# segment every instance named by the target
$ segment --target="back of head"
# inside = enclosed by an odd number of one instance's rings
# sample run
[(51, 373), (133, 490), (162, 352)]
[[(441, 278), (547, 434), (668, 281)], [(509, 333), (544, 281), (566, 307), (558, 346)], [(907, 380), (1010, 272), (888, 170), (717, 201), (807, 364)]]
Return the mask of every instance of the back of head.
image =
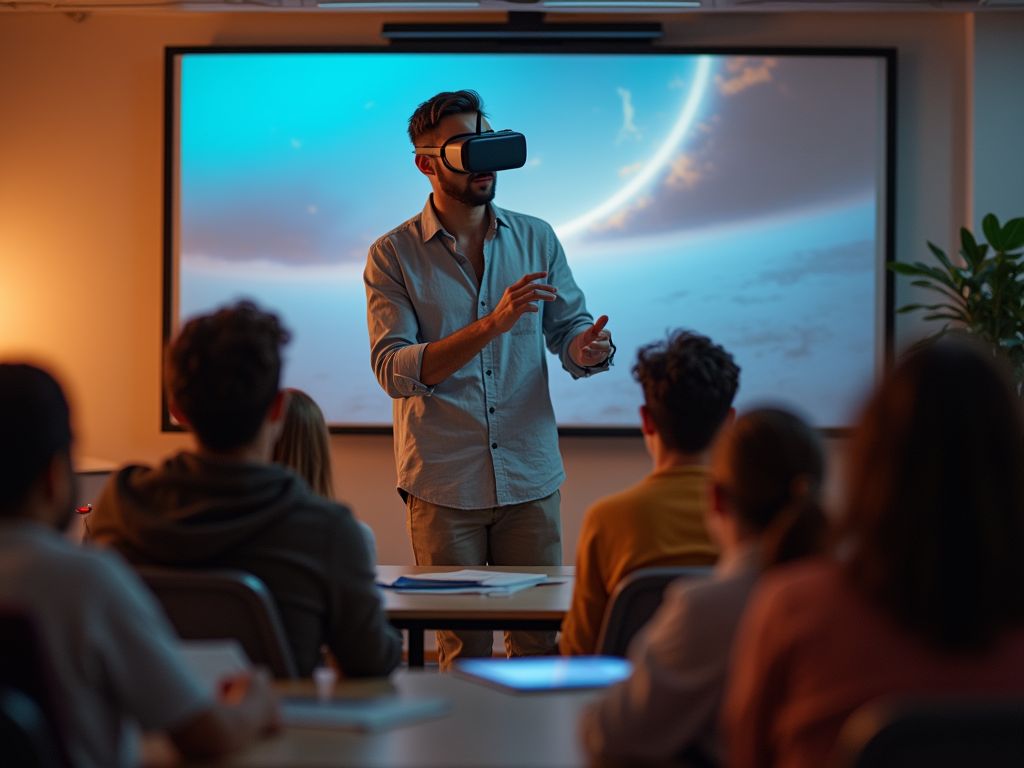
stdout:
[(740, 370), (729, 353), (706, 337), (680, 330), (671, 333), (667, 339), (641, 348), (632, 373), (644, 391), (646, 405), (661, 439), (669, 449), (689, 453), (701, 452), (707, 449), (729, 414), (739, 383)]
[(460, 114), (479, 113), (483, 117), (487, 117), (482, 99), (475, 90), (461, 90), (453, 92), (443, 92), (420, 104), (409, 119), (408, 132), (413, 146), (427, 146), (423, 143), (432, 139), (434, 132), (442, 120), (450, 115)]
[(33, 487), (39, 480), (55, 456), (69, 453), (72, 439), (68, 404), (58, 383), (47, 373), (33, 366), (21, 364), (0, 364), (0, 517), (15, 514), (21, 511)]
[(165, 381), (168, 394), (186, 418), (203, 446), (214, 451), (234, 450), (254, 440), (279, 390), (281, 371), (281, 348), (289, 339), (289, 334), (280, 324), (276, 316), (262, 312), (251, 302), (241, 302), (235, 306), (189, 321), (167, 349), (165, 363)]
[(713, 480), (744, 527), (761, 538), (764, 565), (770, 566), (814, 553), (820, 547), (827, 525), (819, 500), (825, 466), (823, 451), (818, 434), (800, 418), (781, 409), (764, 408), (745, 413), (716, 441), (711, 468)]
[(274, 448), (274, 461), (289, 467), (302, 477), (316, 494), (327, 499), (333, 499), (333, 483), (328, 431), (322, 412), (314, 400), (300, 390), (288, 389), (289, 403), (281, 434)]
[(891, 614), (900, 625), (926, 639), (933, 646), (947, 651), (985, 649), (1003, 629), (1024, 623), (1024, 433), (1016, 391), (989, 351), (961, 343), (939, 343), (908, 356), (886, 379), (867, 406), (851, 446), (848, 505), (844, 517), (844, 532), (849, 550), (848, 573), (855, 586)]

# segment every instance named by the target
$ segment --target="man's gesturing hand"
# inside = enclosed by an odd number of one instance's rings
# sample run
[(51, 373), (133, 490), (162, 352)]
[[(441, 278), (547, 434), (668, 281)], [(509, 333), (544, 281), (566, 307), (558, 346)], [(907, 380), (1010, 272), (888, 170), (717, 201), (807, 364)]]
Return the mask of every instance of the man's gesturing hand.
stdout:
[(608, 316), (601, 315), (591, 327), (578, 334), (571, 343), (569, 348), (570, 356), (576, 364), (582, 367), (587, 367), (600, 364), (607, 358), (611, 350), (611, 334), (605, 327), (608, 321)]
[(499, 334), (510, 331), (522, 315), (528, 312), (539, 312), (539, 306), (534, 302), (541, 301), (554, 301), (557, 297), (557, 288), (549, 285), (533, 283), (533, 281), (546, 277), (547, 272), (539, 272), (525, 275), (515, 283), (506, 289), (500, 301), (491, 314), (492, 320), (495, 328)]

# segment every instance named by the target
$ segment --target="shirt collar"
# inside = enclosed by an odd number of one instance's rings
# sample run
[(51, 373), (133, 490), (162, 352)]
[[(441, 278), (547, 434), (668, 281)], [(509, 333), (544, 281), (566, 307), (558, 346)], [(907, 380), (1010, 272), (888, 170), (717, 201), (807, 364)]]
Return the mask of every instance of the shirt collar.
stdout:
[[(432, 193), (428, 198), (420, 218), (422, 242), (426, 243), (430, 240), (439, 232), (447, 234), (438, 218), (433, 203)], [(490, 225), (485, 239), (490, 240), (496, 235), (498, 226), (508, 226), (507, 217), (504, 210), (493, 204), (489, 204)]]

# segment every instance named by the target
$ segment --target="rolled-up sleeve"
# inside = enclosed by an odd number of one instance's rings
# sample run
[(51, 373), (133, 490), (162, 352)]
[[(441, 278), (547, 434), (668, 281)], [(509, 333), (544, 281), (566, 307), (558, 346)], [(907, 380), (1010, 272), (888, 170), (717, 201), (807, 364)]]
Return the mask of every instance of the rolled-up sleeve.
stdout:
[(575, 281), (560, 242), (552, 229), (547, 226), (548, 283), (558, 288), (558, 299), (545, 307), (543, 325), (546, 344), (551, 353), (559, 357), (563, 368), (575, 378), (581, 378), (609, 369), (608, 361), (588, 369), (578, 365), (570, 358), (569, 347), (577, 335), (591, 326), (595, 320), (587, 309), (584, 294)]
[(390, 397), (395, 399), (417, 396), (429, 396), (434, 390), (420, 381), (421, 362), (426, 343), (421, 342), (417, 317), (408, 293), (393, 245), (385, 238), (371, 246), (364, 275), (367, 300), (368, 327), (371, 353), (371, 366), (379, 384)]

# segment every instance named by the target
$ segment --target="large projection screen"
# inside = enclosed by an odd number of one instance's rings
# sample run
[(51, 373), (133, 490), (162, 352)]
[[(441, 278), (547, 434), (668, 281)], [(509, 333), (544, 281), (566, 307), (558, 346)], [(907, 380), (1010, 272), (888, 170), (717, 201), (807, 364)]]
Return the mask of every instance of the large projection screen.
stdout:
[[(371, 372), (362, 273), (370, 244), (422, 210), (431, 187), (414, 165), (406, 124), (416, 105), (440, 91), (470, 88), (481, 93), (493, 126), (525, 133), (529, 152), (525, 168), (499, 173), (495, 205), (544, 218), (554, 226), (592, 315), (608, 314), (618, 354), (611, 372), (575, 381), (549, 356), (550, 392), (562, 432), (635, 434), (642, 394), (630, 373), (638, 348), (680, 327), (706, 334), (732, 352), (742, 369), (737, 407), (769, 403), (791, 407), (825, 430), (850, 426), (863, 396), (884, 366), (891, 340), (891, 283), (884, 268), (892, 250), (894, 53), (886, 50), (795, 50), (533, 49), (419, 52), (384, 49), (168, 49), (165, 238), (165, 339), (190, 318), (244, 298), (278, 314), (294, 336), (285, 353), (284, 384), (310, 393), (335, 431), (387, 431), (393, 407)], [(164, 428), (175, 428), (164, 407)]]

